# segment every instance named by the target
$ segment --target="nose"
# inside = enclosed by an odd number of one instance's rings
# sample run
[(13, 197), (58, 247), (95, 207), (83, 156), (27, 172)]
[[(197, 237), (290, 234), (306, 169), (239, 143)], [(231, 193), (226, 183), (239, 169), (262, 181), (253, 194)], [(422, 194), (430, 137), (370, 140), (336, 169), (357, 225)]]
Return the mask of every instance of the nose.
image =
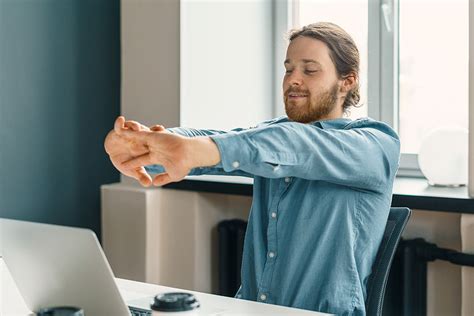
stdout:
[(290, 86), (298, 86), (302, 85), (302, 77), (300, 73), (298, 71), (294, 70), (287, 76), (287, 81)]

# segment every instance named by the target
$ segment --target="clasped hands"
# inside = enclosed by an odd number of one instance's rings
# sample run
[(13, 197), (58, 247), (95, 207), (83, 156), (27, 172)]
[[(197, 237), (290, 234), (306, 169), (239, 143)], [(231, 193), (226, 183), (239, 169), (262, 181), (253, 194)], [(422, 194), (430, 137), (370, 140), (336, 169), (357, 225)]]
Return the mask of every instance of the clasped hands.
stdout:
[[(137, 180), (144, 186), (154, 185), (159, 186), (182, 180), (192, 169), (198, 167), (213, 166), (220, 162), (220, 153), (215, 143), (208, 137), (187, 137), (168, 132), (162, 125), (148, 127), (135, 121), (127, 121), (122, 115), (115, 120), (114, 129), (109, 132), (104, 142), (105, 150), (114, 166), (123, 174)], [(144, 166), (156, 164), (163, 166), (165, 172), (152, 177), (147, 172)]]

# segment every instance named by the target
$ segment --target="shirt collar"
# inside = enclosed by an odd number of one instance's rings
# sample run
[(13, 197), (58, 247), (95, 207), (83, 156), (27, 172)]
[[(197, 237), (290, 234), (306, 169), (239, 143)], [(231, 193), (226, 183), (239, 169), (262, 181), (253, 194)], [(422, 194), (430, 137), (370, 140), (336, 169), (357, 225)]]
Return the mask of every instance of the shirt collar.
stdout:
[(348, 124), (352, 122), (352, 120), (348, 118), (336, 118), (338, 119), (333, 119), (327, 120), (317, 121), (311, 124), (315, 124), (325, 129), (341, 129), (345, 127)]
[[(350, 123), (354, 121), (349, 118), (336, 118), (338, 119), (333, 119), (327, 120), (317, 121), (309, 123), (309, 124), (314, 125), (320, 127), (324, 129), (341, 129), (345, 127), (345, 126)], [(282, 116), (278, 118), (278, 120), (288, 122), (290, 121), (287, 116)]]

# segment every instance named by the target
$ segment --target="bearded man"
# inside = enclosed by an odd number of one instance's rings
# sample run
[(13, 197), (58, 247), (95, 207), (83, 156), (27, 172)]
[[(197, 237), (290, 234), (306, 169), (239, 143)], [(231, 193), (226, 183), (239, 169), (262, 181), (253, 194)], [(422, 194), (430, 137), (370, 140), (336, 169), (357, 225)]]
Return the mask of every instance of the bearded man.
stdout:
[(359, 53), (354, 41), (344, 30), (332, 23), (315, 23), (291, 32), (285, 62), (286, 73), (283, 82), (283, 96), (287, 116), (264, 122), (253, 128), (224, 131), (177, 128), (165, 129), (161, 124), (149, 128), (119, 116), (113, 129), (106, 138), (105, 148), (115, 166), (124, 174), (133, 177), (146, 186), (153, 184), (160, 186), (183, 179), (187, 175), (216, 174), (253, 176), (253, 201), (246, 232), (241, 274), (242, 284), (236, 296), (245, 299), (342, 315), (365, 315), (366, 284), (383, 234), (391, 203), (393, 182), (398, 167), (400, 152), (399, 138), (388, 125), (368, 118), (353, 120), (343, 117), (349, 108), (359, 103)]

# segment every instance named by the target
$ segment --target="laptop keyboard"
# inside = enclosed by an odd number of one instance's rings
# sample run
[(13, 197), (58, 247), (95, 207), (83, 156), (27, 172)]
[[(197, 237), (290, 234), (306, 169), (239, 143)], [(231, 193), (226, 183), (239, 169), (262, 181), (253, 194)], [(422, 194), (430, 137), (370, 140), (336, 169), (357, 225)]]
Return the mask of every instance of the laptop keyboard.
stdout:
[(129, 309), (131, 313), (132, 316), (150, 316), (152, 315), (151, 311), (147, 310), (140, 309), (131, 307), (129, 307)]

